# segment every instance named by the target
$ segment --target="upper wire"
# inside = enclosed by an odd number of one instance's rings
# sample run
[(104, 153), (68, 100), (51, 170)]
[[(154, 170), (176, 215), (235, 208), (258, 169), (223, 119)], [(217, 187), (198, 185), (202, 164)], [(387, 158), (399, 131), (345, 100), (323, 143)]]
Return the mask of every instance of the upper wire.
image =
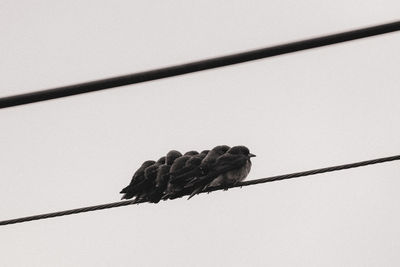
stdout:
[(107, 89), (170, 77), (226, 66), (289, 53), (314, 48), (330, 45), (377, 35), (388, 33), (400, 30), (400, 21), (369, 27), (313, 38), (250, 51), (188, 63), (136, 73), (110, 78), (61, 87), (0, 98), (0, 108), (5, 108), (59, 98)]

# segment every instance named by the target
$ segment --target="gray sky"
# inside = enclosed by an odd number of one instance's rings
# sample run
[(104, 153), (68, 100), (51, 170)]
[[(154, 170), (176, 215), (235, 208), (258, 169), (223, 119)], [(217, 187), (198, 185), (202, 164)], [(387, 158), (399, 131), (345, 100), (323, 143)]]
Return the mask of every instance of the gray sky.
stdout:
[[(214, 70), (78, 96), (1, 110), (0, 153), (1, 170), (0, 189), (0, 220), (116, 201), (120, 198), (119, 191), (129, 181), (134, 170), (145, 160), (159, 157), (170, 149), (187, 150), (203, 150), (219, 144), (246, 144), (256, 155), (249, 179), (257, 178), (398, 154), (400, 145), (398, 67), (400, 60), (400, 33), (393, 33), (376, 37)], [(393, 162), (361, 168), (197, 196), (189, 201), (185, 199), (133, 206), (1, 227), (0, 232), (1, 261), (3, 266), (128, 266), (400, 266), (399, 163)], [(344, 1), (337, 1), (217, 1), (153, 1), (149, 2), (113, 1), (0, 1), (0, 96), (66, 85), (257, 48), (391, 21), (399, 19), (400, 1)]]

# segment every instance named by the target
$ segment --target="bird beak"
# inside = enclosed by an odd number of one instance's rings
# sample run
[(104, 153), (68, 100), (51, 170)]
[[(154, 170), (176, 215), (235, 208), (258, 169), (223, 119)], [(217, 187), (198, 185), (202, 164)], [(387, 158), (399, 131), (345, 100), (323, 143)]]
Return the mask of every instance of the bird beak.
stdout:
[(255, 157), (257, 156), (251, 153), (249, 153), (249, 157)]

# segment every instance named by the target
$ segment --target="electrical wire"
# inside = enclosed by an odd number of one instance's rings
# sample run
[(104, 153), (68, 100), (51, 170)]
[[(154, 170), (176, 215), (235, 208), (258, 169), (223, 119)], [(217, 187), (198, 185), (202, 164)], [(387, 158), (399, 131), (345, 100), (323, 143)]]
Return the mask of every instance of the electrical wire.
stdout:
[[(200, 192), (203, 193), (208, 193), (214, 191), (223, 189), (247, 186), (270, 182), (283, 180), (318, 174), (335, 171), (359, 167), (397, 160), (400, 160), (400, 154), (395, 156), (387, 157), (370, 160), (335, 166), (324, 168), (305, 171), (269, 177), (260, 179), (252, 180), (245, 181), (237, 184), (226, 187), (221, 186), (210, 188), (205, 191)], [(92, 211), (113, 208), (146, 202), (144, 200), (140, 201), (130, 200), (128, 201), (123, 201), (110, 203), (99, 205), (80, 208), (61, 211), (50, 213), (31, 216), (1, 221), (0, 222), (0, 226), (44, 219), (55, 217), (63, 216)], [(190, 195), (190, 192), (184, 195)]]
[(45, 90), (16, 95), (0, 98), (0, 108), (5, 108), (59, 98), (107, 89), (144, 82), (196, 72), (260, 59), (294, 52), (309, 49), (335, 44), (392, 32), (400, 30), (400, 21), (395, 22), (333, 34), (279, 45), (225, 56), (202, 60), (194, 62), (162, 68), (131, 74), (88, 82)]

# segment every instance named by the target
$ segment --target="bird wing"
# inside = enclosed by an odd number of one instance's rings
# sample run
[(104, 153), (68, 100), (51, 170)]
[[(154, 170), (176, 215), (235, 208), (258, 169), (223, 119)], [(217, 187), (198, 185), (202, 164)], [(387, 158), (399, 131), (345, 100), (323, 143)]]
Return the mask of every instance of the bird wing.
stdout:
[(225, 154), (218, 158), (214, 167), (212, 171), (213, 175), (218, 174), (218, 175), (229, 171), (243, 167), (246, 163), (248, 159), (243, 155), (239, 155)]
[(198, 156), (192, 156), (186, 161), (185, 166), (179, 169), (172, 170), (172, 168), (171, 167), (170, 178), (171, 176), (170, 181), (172, 183), (179, 183), (187, 180), (194, 177), (195, 176), (200, 175), (201, 171), (199, 167), (202, 161), (202, 158)]
[[(145, 164), (151, 161), (146, 161), (137, 169), (133, 175), (130, 183), (129, 184), (129, 185), (122, 189), (120, 193), (127, 193), (131, 191), (132, 191), (132, 189), (137, 183), (142, 181), (144, 178), (144, 173), (145, 169), (150, 165)], [(153, 163), (155, 163), (154, 160)]]
[(190, 156), (186, 155), (187, 156), (183, 156), (175, 160), (173, 164), (171, 165), (170, 172), (173, 173), (177, 171), (178, 171), (184, 167), (186, 163), (190, 158)]
[(240, 168), (246, 164), (247, 159), (245, 156), (241, 155), (224, 154), (218, 158), (215, 164), (208, 174), (201, 177), (196, 178), (192, 179), (188, 184), (187, 182), (186, 188), (190, 188), (190, 187), (194, 188), (191, 194), (188, 199), (192, 198), (195, 195), (199, 193), (203, 190), (215, 179), (221, 174), (226, 173), (226, 172)]
[(159, 168), (156, 179), (155, 184), (156, 187), (160, 187), (165, 184), (168, 183), (169, 177), (169, 173), (171, 166), (167, 165), (161, 165)]

